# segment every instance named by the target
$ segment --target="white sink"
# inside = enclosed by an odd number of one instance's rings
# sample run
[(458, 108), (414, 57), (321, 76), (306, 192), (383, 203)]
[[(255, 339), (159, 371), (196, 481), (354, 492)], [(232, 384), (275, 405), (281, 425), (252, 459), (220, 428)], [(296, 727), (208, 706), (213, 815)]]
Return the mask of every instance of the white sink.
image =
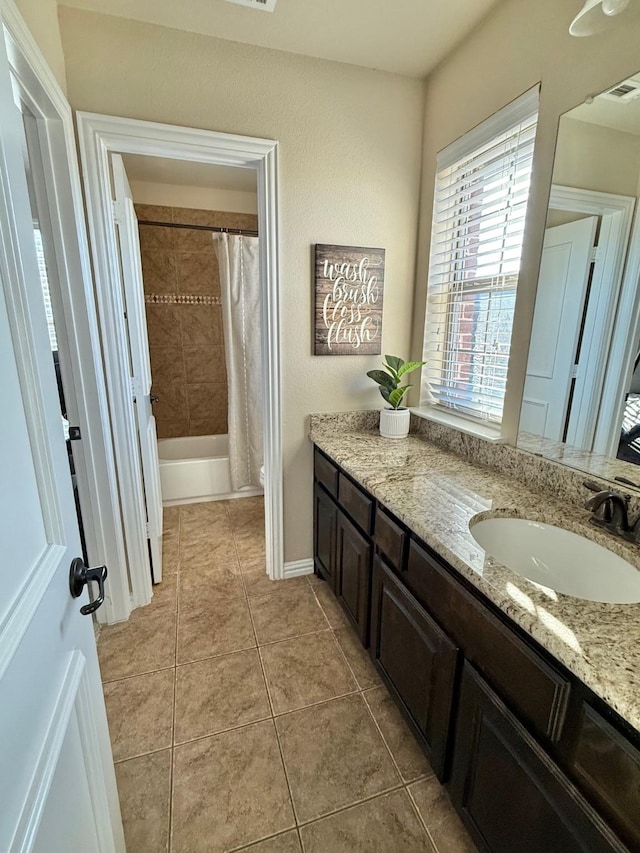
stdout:
[(640, 571), (622, 558), (596, 543), (577, 534), (551, 525), (517, 518), (488, 518), (469, 525), (474, 539), (488, 554), (507, 567), (529, 580), (560, 593), (592, 601), (607, 603), (640, 603)]

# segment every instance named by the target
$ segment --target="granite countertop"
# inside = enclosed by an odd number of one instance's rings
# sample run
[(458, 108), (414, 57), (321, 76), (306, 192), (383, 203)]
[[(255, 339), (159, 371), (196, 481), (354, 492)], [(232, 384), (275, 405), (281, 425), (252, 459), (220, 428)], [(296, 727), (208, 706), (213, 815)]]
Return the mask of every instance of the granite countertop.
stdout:
[(372, 431), (330, 421), (312, 424), (310, 439), (513, 620), (633, 726), (640, 731), (640, 606), (593, 603), (540, 588), (488, 556), (470, 535), (469, 521), (477, 516), (490, 517), (500, 515), (525, 518), (550, 523), (578, 532), (614, 551), (640, 569), (640, 549), (587, 524), (589, 513), (531, 489), (505, 474), (475, 464), (420, 437), (410, 436), (405, 440), (391, 441)]

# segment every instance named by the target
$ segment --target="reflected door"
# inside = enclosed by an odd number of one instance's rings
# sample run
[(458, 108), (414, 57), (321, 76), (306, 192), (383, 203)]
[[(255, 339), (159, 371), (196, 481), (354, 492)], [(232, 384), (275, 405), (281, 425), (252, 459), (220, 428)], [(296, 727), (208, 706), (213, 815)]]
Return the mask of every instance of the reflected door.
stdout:
[(598, 221), (597, 217), (589, 217), (577, 221), (546, 229), (538, 283), (536, 302), (519, 430), (538, 436), (563, 442), (570, 411), (571, 392), (574, 382), (579, 380), (579, 342), (586, 301)]

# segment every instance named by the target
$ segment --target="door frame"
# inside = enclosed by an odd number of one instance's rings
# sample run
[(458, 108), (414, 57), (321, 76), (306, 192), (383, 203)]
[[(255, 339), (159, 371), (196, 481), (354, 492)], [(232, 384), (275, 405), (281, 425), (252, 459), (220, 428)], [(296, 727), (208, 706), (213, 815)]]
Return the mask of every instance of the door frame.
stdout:
[(66, 375), (65, 395), (76, 409), (82, 438), (74, 446), (74, 456), (87, 552), (91, 564), (107, 564), (110, 570), (104, 604), (97, 614), (100, 621), (114, 622), (116, 613), (131, 609), (125, 546), (121, 528), (118, 487), (111, 435), (87, 236), (83, 213), (82, 193), (71, 107), (20, 14), (13, 0), (0, 0), (0, 11), (10, 67), (28, 99), (30, 109), (38, 119), (45, 120), (40, 127), (40, 144), (55, 253), (55, 269), (51, 271), (61, 298), (61, 329), (71, 360), (71, 375)]
[(550, 192), (549, 209), (581, 213), (601, 217), (601, 223), (592, 279), (591, 292), (583, 336), (583, 349), (581, 355), (582, 374), (574, 389), (571, 419), (578, 424), (577, 446), (584, 446), (585, 441), (592, 450), (597, 427), (601, 399), (607, 378), (607, 366), (611, 341), (621, 293), (624, 265), (635, 206), (635, 198), (596, 191), (580, 189), (553, 184)]
[[(267, 573), (272, 580), (284, 578), (282, 425), (281, 402), (281, 351), (278, 212), (278, 141), (125, 118), (78, 112), (76, 116), (101, 328), (104, 341), (123, 341), (125, 332), (123, 317), (114, 298), (117, 266), (119, 259), (114, 230), (109, 171), (110, 153), (145, 155), (217, 165), (254, 168), (257, 178), (260, 239), (260, 272), (263, 280), (262, 321), (265, 483), (265, 516)], [(106, 378), (110, 401), (120, 401), (121, 407), (128, 391), (112, 345), (104, 350)], [(141, 487), (135, 468), (132, 450), (128, 448), (122, 463), (121, 483), (133, 496)], [(122, 417), (112, 419), (115, 445), (129, 447)]]

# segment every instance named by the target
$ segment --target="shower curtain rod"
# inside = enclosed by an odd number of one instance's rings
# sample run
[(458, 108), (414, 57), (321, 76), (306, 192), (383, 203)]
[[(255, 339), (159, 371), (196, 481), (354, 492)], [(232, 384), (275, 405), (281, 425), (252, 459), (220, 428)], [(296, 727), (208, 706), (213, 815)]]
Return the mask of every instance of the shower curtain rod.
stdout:
[(235, 235), (252, 236), (258, 237), (258, 230), (238, 229), (214, 226), (198, 225), (193, 225), (177, 223), (171, 223), (143, 220), (138, 220), (138, 225), (147, 225), (163, 227), (177, 228), (197, 230), (204, 230), (212, 232), (216, 232), (227, 233)]

